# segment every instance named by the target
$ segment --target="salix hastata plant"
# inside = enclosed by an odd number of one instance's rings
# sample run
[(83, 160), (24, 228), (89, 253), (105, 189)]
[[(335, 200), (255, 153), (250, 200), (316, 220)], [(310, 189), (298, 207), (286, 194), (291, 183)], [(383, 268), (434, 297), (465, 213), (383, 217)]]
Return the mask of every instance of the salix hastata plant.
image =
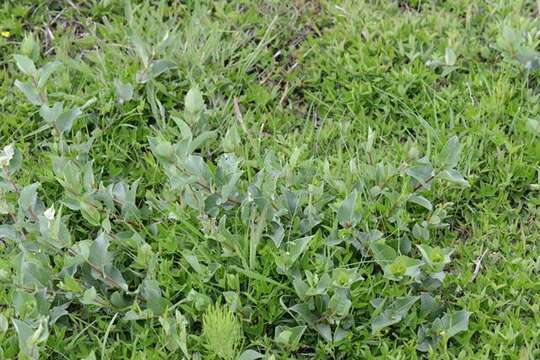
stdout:
[[(362, 280), (363, 262), (370, 258), (375, 260), (388, 280), (410, 286), (410, 296), (394, 299), (372, 299), (375, 309), (371, 327), (374, 334), (402, 320), (416, 302), (420, 301), (423, 314), (433, 324), (422, 326), (418, 348), (423, 351), (456, 332), (445, 328), (458, 321), (460, 329), (467, 326), (469, 312), (444, 313), (431, 294), (439, 288), (445, 277), (445, 267), (451, 260), (452, 249), (433, 247), (424, 244), (433, 232), (447, 227), (448, 203), (435, 206), (422, 194), (437, 181), (447, 181), (463, 187), (469, 184), (456, 169), (460, 152), (459, 138), (452, 136), (433, 162), (413, 148), (398, 167), (383, 161), (375, 163), (372, 154), (376, 136), (371, 130), (365, 143), (366, 161), (351, 167), (357, 181), (349, 188), (331, 173), (328, 162), (317, 162), (311, 159), (300, 161), (303, 149), (296, 149), (287, 159), (269, 151), (255, 165), (239, 153), (240, 139), (236, 127), (231, 128), (221, 142), (224, 152), (213, 161), (204, 158), (204, 149), (211, 137), (210, 131), (198, 130), (197, 117), (204, 119), (204, 104), (197, 89), (190, 91), (186, 100), (186, 121), (176, 117), (174, 126), (150, 138), (150, 146), (169, 180), (169, 187), (162, 193), (161, 209), (170, 213), (172, 218), (185, 211), (195, 211), (207, 236), (221, 246), (222, 254), (244, 271), (256, 271), (258, 255), (262, 248), (274, 258), (275, 276), (294, 287), (295, 297), (281, 300), (282, 306), (299, 327), (292, 327), (300, 335), (306, 325), (329, 342), (344, 339), (354, 325), (351, 289)], [(340, 262), (340, 254), (344, 247), (354, 248), (361, 260), (354, 265)], [(300, 340), (293, 336), (289, 345), (280, 334), (287, 328), (281, 328), (276, 335), (282, 346), (293, 346)], [(411, 204), (426, 209), (422, 217), (409, 212)], [(313, 259), (304, 257), (308, 250)]]
[[(26, 79), (15, 84), (39, 110), (40, 117), (53, 134), (49, 145), (54, 177), (62, 192), (61, 198), (51, 202), (40, 198), (40, 183), (24, 183), (17, 176), (23, 161), (16, 144), (8, 144), (0, 153), (1, 180), (0, 209), (4, 219), (0, 232), (4, 253), (13, 258), (12, 272), (3, 275), (13, 288), (13, 304), (7, 313), (18, 336), (21, 355), (36, 359), (54, 324), (69, 321), (71, 311), (88, 315), (97, 311), (111, 317), (121, 314), (126, 322), (159, 318), (167, 348), (189, 358), (188, 335), (192, 323), (164, 297), (156, 273), (159, 259), (145, 239), (159, 230), (154, 222), (175, 222), (186, 214), (193, 215), (206, 241), (219, 251), (222, 263), (204, 264), (193, 249), (183, 249), (183, 258), (209, 282), (219, 267), (226, 263), (229, 278), (224, 296), (234, 310), (242, 308), (240, 288), (248, 286), (239, 276), (254, 277), (263, 265), (267, 268), (265, 279), (279, 288), (288, 289), (288, 295), (279, 298), (285, 315), (273, 331), (275, 347), (289, 352), (298, 349), (305, 333), (315, 334), (330, 343), (346, 338), (355, 328), (354, 291), (376, 265), (388, 282), (409, 288), (407, 297), (370, 299), (374, 309), (370, 326), (374, 336), (402, 320), (420, 303), (418, 311), (424, 322), (418, 330), (418, 350), (426, 351), (468, 327), (468, 311), (451, 312), (437, 302), (435, 294), (442, 283), (454, 249), (426, 245), (431, 235), (447, 226), (449, 204), (434, 205), (425, 195), (434, 182), (444, 181), (468, 187), (468, 183), (457, 170), (460, 148), (457, 137), (450, 138), (440, 153), (433, 157), (421, 156), (414, 146), (399, 164), (376, 157), (377, 134), (370, 130), (364, 145), (365, 157), (349, 162), (345, 182), (331, 170), (331, 162), (307, 157), (304, 146), (286, 155), (267, 151), (251, 160), (241, 148), (242, 137), (238, 126), (230, 126), (221, 138), (209, 127), (203, 94), (195, 87), (186, 94), (183, 112), (177, 116), (165, 117), (165, 108), (153, 102), (152, 108), (161, 120), (148, 144), (168, 181), (159, 192), (149, 191), (146, 199), (136, 198), (140, 182), (111, 181), (96, 175), (89, 153), (93, 140), (70, 135), (74, 125), (88, 105), (72, 108), (59, 101), (49, 105), (46, 81), (61, 64), (54, 62), (37, 69), (32, 59), (20, 54), (14, 58)], [(223, 358), (232, 358), (240, 349), (238, 340), (220, 350), (215, 321), (222, 315), (240, 340), (240, 322), (230, 309), (211, 308), (202, 322), (207, 350)], [(172, 65), (149, 56), (156, 53), (136, 39), (134, 45), (143, 65), (137, 81), (153, 96), (151, 83)], [(203, 312), (211, 301), (193, 290), (185, 295), (185, 302), (194, 301), (196, 310)], [(118, 82), (114, 84), (121, 104), (131, 99), (134, 89)], [(0, 323), (5, 331), (7, 321), (4, 315)]]
[(0, 228), (0, 236), (6, 257), (12, 258), (12, 274), (4, 274), (13, 284), (13, 303), (8, 313), (19, 338), (19, 348), (22, 356), (38, 359), (40, 345), (46, 341), (50, 327), (58, 322), (68, 321), (67, 316), (75, 308), (89, 315), (96, 311), (108, 313), (124, 313), (127, 319), (149, 318), (163, 314), (166, 308), (166, 302), (155, 279), (156, 257), (144, 238), (150, 231), (143, 225), (147, 215), (146, 209), (138, 204), (136, 197), (138, 182), (128, 184), (122, 181), (105, 183), (96, 178), (88, 153), (92, 139), (82, 143), (77, 135), (71, 139), (67, 135), (83, 109), (65, 109), (62, 102), (57, 102), (51, 107), (48, 102), (46, 80), (60, 64), (47, 65), (37, 70), (32, 59), (19, 54), (15, 59), (21, 71), (31, 79), (27, 82), (17, 81), (17, 85), (32, 104), (41, 107), (39, 112), (45, 124), (51, 128), (53, 136), (49, 145), (54, 178), (61, 187), (63, 196), (54, 203), (45, 203), (40, 196), (40, 183), (22, 184), (17, 177), (23, 158), (14, 143), (7, 145), (0, 155), (1, 179), (0, 207), (4, 220)]

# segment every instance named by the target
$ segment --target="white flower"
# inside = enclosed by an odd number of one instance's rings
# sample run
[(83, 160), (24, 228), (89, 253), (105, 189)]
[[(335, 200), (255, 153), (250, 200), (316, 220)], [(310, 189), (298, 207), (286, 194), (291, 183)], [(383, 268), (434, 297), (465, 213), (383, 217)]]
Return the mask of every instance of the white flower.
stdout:
[(14, 156), (14, 150), (13, 143), (9, 145), (5, 146), (1, 153), (0, 154), (0, 167), (6, 167)]
[(49, 207), (51, 208), (46, 209), (43, 214), (45, 218), (46, 218), (50, 221), (54, 220), (55, 215), (55, 211), (54, 207)]

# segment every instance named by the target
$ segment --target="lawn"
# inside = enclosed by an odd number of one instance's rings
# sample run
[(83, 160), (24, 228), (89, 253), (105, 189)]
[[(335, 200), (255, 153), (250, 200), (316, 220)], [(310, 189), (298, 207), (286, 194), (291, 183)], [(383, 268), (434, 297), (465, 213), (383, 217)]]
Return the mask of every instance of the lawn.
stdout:
[(540, 51), (540, 4), (523, 0), (253, 1), (5, 0), (0, 10), (0, 359), (417, 359), (540, 359)]

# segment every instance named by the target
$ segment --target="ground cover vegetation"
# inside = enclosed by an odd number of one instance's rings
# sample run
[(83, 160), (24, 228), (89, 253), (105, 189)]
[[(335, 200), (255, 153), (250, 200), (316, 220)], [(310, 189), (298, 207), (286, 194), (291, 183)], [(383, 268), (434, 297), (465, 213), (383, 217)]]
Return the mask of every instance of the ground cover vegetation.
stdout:
[(540, 129), (538, 85), (540, 26), (536, 1), (270, 1), (23, 1), (4, 1), (0, 7), (0, 219), (0, 357), (8, 359), (159, 359), (167, 357), (191, 359), (454, 359), (534, 359), (540, 357), (540, 260), (539, 253)]

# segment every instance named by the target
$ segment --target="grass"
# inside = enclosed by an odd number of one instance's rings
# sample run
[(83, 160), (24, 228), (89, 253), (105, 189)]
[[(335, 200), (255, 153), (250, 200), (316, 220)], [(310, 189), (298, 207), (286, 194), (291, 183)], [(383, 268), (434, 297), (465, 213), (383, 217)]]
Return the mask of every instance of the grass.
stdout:
[[(426, 192), (434, 203), (449, 203), (450, 226), (425, 242), (430, 245), (455, 248), (446, 279), (436, 296), (450, 308), (471, 311), (468, 329), (426, 355), (416, 351), (417, 326), (422, 320), (414, 314), (380, 334), (370, 333), (371, 300), (380, 296), (396, 297), (408, 295), (410, 287), (389, 282), (371, 261), (366, 261), (353, 246), (324, 247), (325, 232), (317, 235), (299, 260), (306, 269), (328, 269), (328, 260), (352, 267), (361, 262), (361, 280), (351, 288), (353, 323), (345, 340), (330, 343), (309, 327), (296, 345), (284, 346), (274, 338), (276, 326), (300, 327), (283, 306), (296, 293), (293, 284), (275, 272), (273, 249), (256, 232), (244, 231), (240, 221), (227, 230), (235, 242), (260, 240), (246, 266), (223, 256), (204, 231), (207, 224), (190, 211), (177, 213), (177, 220), (159, 222), (156, 232), (147, 229), (140, 231), (156, 257), (156, 280), (168, 303), (167, 317), (129, 322), (109, 310), (73, 305), (65, 319), (50, 328), (50, 337), (41, 347), (43, 358), (84, 358), (92, 352), (104, 358), (154, 359), (185, 355), (180, 343), (185, 342), (192, 357), (209, 358), (202, 330), (206, 307), (215, 302), (228, 302), (242, 325), (243, 347), (277, 358), (387, 358), (534, 359), (540, 357), (539, 194), (531, 185), (539, 183), (540, 141), (526, 123), (539, 117), (538, 71), (526, 69), (500, 43), (505, 26), (532, 33), (533, 47), (539, 9), (533, 1), (305, 1), (157, 2), (132, 4), (131, 11), (121, 1), (38, 1), (5, 1), (0, 7), (0, 117), (0, 144), (15, 143), (25, 157), (19, 183), (42, 182), (40, 195), (47, 204), (61, 199), (62, 188), (54, 179), (50, 157), (50, 130), (44, 127), (38, 112), (12, 84), (22, 77), (11, 55), (18, 53), (25, 34), (33, 32), (39, 39), (42, 54), (37, 64), (59, 59), (65, 67), (53, 77), (48, 96), (76, 107), (92, 101), (71, 132), (71, 139), (94, 139), (89, 153), (95, 171), (106, 183), (140, 180), (138, 196), (142, 204), (165, 189), (165, 176), (147, 141), (165, 124), (172, 125), (171, 115), (184, 115), (184, 96), (194, 86), (203, 92), (209, 126), (221, 140), (231, 127), (237, 127), (242, 146), (234, 150), (249, 162), (246, 178), (253, 179), (266, 151), (272, 149), (283, 162), (302, 147), (298, 160), (331, 186), (332, 205), (361, 179), (351, 169), (365, 154), (364, 147), (370, 127), (377, 136), (373, 159), (398, 163), (414, 145), (423, 153), (436, 155), (453, 135), (457, 135), (463, 147), (459, 168), (471, 185), (467, 189), (438, 183)], [(157, 55), (171, 61), (175, 68), (160, 75), (153, 91), (134, 82), (141, 65), (130, 35), (136, 31), (148, 43), (157, 44), (168, 30), (176, 42)], [(12, 318), (14, 246), (0, 243), (0, 313)], [(12, 324), (0, 340), (4, 358), (16, 358), (19, 348)], [(135, 85), (135, 98), (120, 105), (117, 100), (114, 79)], [(96, 234), (74, 214), (72, 236), (82, 241)], [(127, 239), (114, 250), (138, 257), (135, 239)], [(428, 61), (443, 60), (448, 47), (457, 55), (453, 65), (429, 66)], [(222, 152), (215, 141), (205, 151), (211, 160)], [(166, 116), (162, 116), (153, 98), (158, 99)], [(170, 334), (179, 332), (182, 342)]]

